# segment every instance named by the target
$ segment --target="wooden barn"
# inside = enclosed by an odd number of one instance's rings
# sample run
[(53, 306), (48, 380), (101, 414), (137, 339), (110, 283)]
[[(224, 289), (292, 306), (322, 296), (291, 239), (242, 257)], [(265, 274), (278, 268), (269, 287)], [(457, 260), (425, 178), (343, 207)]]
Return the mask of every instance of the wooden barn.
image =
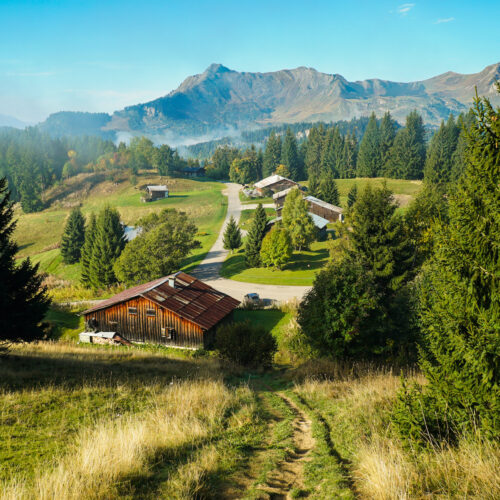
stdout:
[(146, 202), (154, 201), (159, 199), (168, 198), (169, 192), (167, 185), (146, 185), (146, 191), (145, 195), (142, 199)]
[(299, 186), (295, 181), (294, 181), (279, 175), (272, 175), (254, 184), (254, 188), (257, 190), (260, 195), (264, 195), (266, 190), (270, 190), (274, 193), (290, 188)]
[(209, 348), (213, 342), (217, 325), (221, 322), (232, 318), (232, 312), (239, 305), (239, 301), (217, 290), (187, 274), (180, 272), (126, 290), (98, 304), (84, 312), (85, 323), (88, 330), (117, 333), (126, 339), (135, 342), (161, 344), (168, 346), (194, 348)]
[(328, 220), (330, 222), (343, 221), (343, 209), (340, 207), (338, 207), (319, 199), (313, 196), (306, 196), (305, 199), (309, 205), (309, 212), (316, 215)]

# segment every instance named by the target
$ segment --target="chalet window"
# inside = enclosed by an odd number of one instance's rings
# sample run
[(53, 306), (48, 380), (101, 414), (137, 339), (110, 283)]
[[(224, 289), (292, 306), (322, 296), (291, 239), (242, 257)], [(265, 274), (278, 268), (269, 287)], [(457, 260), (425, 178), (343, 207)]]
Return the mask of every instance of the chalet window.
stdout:
[(166, 327), (168, 328), (161, 328), (161, 337), (164, 339), (169, 340), (173, 340), (175, 337), (175, 329)]
[(146, 312), (146, 316), (149, 317), (156, 317), (156, 310), (154, 309), (147, 309)]
[(128, 313), (131, 315), (137, 315), (137, 308), (135, 307), (128, 307)]

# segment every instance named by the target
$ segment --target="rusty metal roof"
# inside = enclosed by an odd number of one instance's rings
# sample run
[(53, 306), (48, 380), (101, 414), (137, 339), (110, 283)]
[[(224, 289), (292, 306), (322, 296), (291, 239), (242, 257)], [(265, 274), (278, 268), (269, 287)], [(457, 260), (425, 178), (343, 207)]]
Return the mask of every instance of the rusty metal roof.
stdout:
[[(85, 311), (83, 314), (88, 314), (129, 300), (138, 297), (143, 297), (163, 308), (171, 311), (181, 317), (194, 323), (207, 330), (213, 327), (239, 305), (239, 301), (215, 289), (203, 282), (183, 272), (179, 272), (174, 274), (125, 290)], [(169, 281), (175, 279), (175, 287), (170, 287)]]

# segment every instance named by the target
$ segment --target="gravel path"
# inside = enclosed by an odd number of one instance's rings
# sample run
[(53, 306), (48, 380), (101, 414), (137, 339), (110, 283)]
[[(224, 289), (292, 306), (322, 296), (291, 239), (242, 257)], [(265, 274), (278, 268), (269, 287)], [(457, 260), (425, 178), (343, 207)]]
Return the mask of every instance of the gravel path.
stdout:
[[(190, 274), (217, 289), (239, 300), (243, 299), (244, 295), (251, 292), (258, 293), (261, 299), (266, 299), (280, 302), (302, 297), (311, 287), (301, 286), (287, 286), (267, 285), (239, 282), (220, 277), (220, 270), (225, 259), (228, 253), (223, 247), (223, 234), (230, 217), (233, 216), (238, 223), (242, 210), (256, 208), (258, 204), (242, 205), (239, 198), (240, 185), (233, 183), (226, 183), (227, 188), (224, 192), (228, 198), (228, 205), (227, 214), (218, 238), (199, 266), (194, 270)], [(275, 205), (268, 205), (272, 207)]]

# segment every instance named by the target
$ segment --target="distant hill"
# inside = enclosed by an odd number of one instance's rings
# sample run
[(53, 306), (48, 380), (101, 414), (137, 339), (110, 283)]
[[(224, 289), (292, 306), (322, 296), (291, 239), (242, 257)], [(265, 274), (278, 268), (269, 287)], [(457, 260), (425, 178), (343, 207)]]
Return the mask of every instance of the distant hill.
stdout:
[(103, 130), (111, 119), (110, 115), (106, 113), (72, 112), (61, 111), (50, 115), (45, 121), (38, 125), (41, 130), (55, 137), (68, 136), (93, 135), (100, 135), (106, 138), (114, 138), (115, 133)]
[(349, 82), (342, 75), (321, 73), (311, 68), (301, 67), (295, 69), (264, 73), (237, 72), (218, 64), (212, 64), (203, 73), (189, 77), (175, 90), (164, 96), (149, 102), (128, 107), (111, 115), (80, 113), (59, 113), (50, 116), (42, 126), (51, 133), (59, 133), (63, 130), (86, 130), (89, 134), (92, 127), (99, 133), (119, 132), (163, 136), (173, 142), (179, 137), (195, 136), (215, 139), (230, 135), (236, 131), (287, 123), (349, 120), (356, 117), (367, 116), (373, 111), (380, 117), (388, 109), (401, 124), (411, 110), (418, 109), (427, 124), (436, 125), (452, 113), (457, 114), (468, 109), (473, 99), (476, 86), (479, 94), (490, 97), (495, 103), (499, 101), (494, 89), (494, 82), (500, 79), (500, 63), (496, 63), (475, 74), (465, 75), (449, 72), (423, 81), (403, 83), (377, 79)]
[(27, 126), (30, 124), (26, 122), (24, 122), (14, 117), (8, 115), (4, 115), (0, 114), (0, 127), (10, 127), (14, 128), (23, 129)]

